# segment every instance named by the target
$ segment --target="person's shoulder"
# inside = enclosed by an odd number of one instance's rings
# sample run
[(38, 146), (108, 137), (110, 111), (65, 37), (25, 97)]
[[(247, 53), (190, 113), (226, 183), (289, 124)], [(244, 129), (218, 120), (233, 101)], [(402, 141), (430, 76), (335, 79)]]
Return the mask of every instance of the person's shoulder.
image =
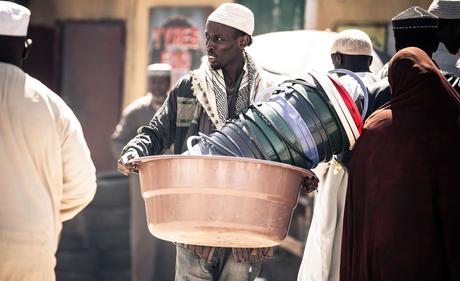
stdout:
[(175, 85), (175, 87), (179, 87), (185, 84), (191, 84), (192, 79), (192, 75), (189, 73), (183, 76), (178, 79)]
[(62, 118), (67, 119), (74, 119), (75, 116), (72, 110), (67, 104), (60, 96), (50, 89), (39, 80), (27, 74), (26, 75), (26, 85), (25, 87), (28, 95), (34, 96), (36, 98), (40, 97), (40, 99), (47, 103), (49, 108), (56, 114)]
[(367, 86), (371, 85), (383, 79), (380, 78), (375, 74), (371, 72), (363, 72), (363, 76), (361, 77), (360, 77), (366, 85)]
[(382, 108), (377, 109), (366, 119), (365, 124), (365, 128), (369, 129), (370, 128), (378, 128), (383, 126), (387, 126), (392, 119), (392, 111), (386, 107), (382, 107)]
[(376, 95), (380, 93), (389, 89), (390, 85), (387, 77), (385, 77), (373, 83), (368, 86), (369, 90), (369, 94), (373, 94)]
[(26, 74), (26, 84), (29, 88), (34, 90), (40, 93), (49, 94), (55, 94), (54, 92), (45, 85), (39, 80), (28, 74)]
[(368, 92), (369, 104), (368, 111), (366, 115), (367, 120), (368, 116), (378, 109), (391, 100), (391, 90), (390, 85), (387, 78), (384, 78), (368, 86)]
[(60, 96), (50, 89), (39, 80), (33, 77), (28, 74), (26, 74), (26, 90), (36, 95), (40, 96), (44, 99), (50, 100), (52, 102), (60, 104), (65, 104), (65, 103)]
[(382, 79), (388, 76), (388, 72), (389, 64), (388, 62), (386, 63), (385, 63), (381, 70), (375, 75), (380, 79)]
[(175, 91), (176, 96), (185, 97), (189, 97), (193, 96), (192, 85), (192, 78), (191, 74), (187, 74), (178, 79), (178, 80), (173, 88), (174, 93)]
[(127, 113), (142, 110), (146, 108), (150, 108), (152, 103), (152, 98), (151, 94), (146, 94), (148, 95), (145, 95), (136, 99), (129, 104), (124, 110), (125, 113)]

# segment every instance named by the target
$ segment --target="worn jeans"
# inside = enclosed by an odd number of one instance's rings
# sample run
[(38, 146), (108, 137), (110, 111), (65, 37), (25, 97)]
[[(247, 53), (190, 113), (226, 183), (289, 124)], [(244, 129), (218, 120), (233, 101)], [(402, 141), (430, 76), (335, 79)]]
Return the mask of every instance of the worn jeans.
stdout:
[(177, 245), (176, 250), (176, 271), (175, 280), (178, 281), (253, 281), (257, 276), (260, 270), (261, 262), (252, 264), (246, 263), (238, 263), (233, 256), (231, 248), (216, 248), (211, 262), (209, 263), (204, 259), (199, 257), (189, 250)]

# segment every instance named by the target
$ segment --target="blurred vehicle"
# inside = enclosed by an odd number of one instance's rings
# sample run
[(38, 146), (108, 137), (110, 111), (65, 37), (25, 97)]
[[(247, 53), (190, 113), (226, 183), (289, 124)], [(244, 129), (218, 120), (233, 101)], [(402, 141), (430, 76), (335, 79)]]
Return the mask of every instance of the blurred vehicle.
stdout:
[[(321, 72), (325, 72), (334, 69), (331, 59), (330, 54), (331, 47), (337, 33), (329, 31), (303, 30), (297, 30), (293, 31), (289, 31), (273, 32), (254, 36), (252, 45), (246, 49), (260, 67), (276, 76), (280, 76), (284, 78), (301, 78), (301, 76), (311, 70), (315, 70)], [(373, 52), (373, 61), (370, 68), (372, 72), (377, 73), (383, 66), (382, 61), (374, 50)]]

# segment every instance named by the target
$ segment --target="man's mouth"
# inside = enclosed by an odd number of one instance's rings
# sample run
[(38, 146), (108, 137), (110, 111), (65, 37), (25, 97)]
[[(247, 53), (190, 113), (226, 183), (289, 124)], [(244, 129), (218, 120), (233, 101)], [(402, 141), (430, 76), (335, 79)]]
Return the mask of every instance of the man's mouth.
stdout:
[(212, 55), (208, 55), (208, 61), (209, 63), (213, 63), (216, 59), (216, 57)]

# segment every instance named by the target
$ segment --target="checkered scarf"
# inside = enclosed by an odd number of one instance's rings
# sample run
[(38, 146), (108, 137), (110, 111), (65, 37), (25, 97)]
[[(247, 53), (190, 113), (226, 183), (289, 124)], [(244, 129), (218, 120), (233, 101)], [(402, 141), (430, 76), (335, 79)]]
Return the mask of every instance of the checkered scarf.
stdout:
[[(224, 125), (228, 118), (228, 109), (226, 88), (222, 70), (213, 70), (209, 64), (205, 64), (200, 68), (191, 72), (192, 80), (192, 88), (195, 95), (216, 127), (216, 128), (220, 128)], [(238, 94), (236, 104), (236, 112), (248, 106), (255, 96), (261, 86), (261, 80), (260, 75), (251, 57), (245, 52), (245, 63), (243, 68), (244, 74), (238, 90)]]

